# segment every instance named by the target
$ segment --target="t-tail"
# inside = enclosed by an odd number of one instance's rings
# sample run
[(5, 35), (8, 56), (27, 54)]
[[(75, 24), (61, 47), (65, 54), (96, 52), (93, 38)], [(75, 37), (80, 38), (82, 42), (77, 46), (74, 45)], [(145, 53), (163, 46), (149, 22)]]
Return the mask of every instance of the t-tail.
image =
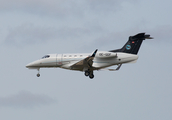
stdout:
[(114, 50), (109, 51), (112, 52), (121, 52), (133, 54), (138, 54), (138, 52), (143, 41), (143, 40), (148, 39), (153, 39), (153, 38), (149, 36), (151, 35), (146, 35), (145, 33), (139, 33), (139, 34), (132, 36), (129, 37), (129, 39), (125, 45), (120, 49)]

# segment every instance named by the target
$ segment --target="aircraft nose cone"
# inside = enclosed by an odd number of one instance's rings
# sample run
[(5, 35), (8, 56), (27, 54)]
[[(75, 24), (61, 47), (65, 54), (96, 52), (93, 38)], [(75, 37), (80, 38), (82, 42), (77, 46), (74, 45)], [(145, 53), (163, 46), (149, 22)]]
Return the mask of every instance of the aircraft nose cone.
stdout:
[(30, 63), (26, 65), (26, 69), (27, 68), (34, 66)]
[(26, 65), (26, 68), (36, 68), (40, 66), (40, 62), (39, 61), (35, 61), (35, 62), (30, 63)]

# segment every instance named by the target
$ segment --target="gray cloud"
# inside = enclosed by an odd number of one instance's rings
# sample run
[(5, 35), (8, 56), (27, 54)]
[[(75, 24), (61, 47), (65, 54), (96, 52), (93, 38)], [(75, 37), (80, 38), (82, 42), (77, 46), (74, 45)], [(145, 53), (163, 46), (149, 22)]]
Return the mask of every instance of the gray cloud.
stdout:
[[(3, 10), (23, 10), (29, 12), (36, 13), (38, 12), (43, 14), (54, 15), (62, 15), (64, 16), (74, 14), (81, 15), (85, 13), (87, 11), (91, 11), (89, 10), (96, 12), (96, 11), (100, 12), (104, 12), (106, 13), (107, 11), (111, 12), (115, 10), (120, 7), (122, 2), (127, 1), (125, 0), (51, 0), (47, 1), (43, 0), (9, 0), (3, 1), (1, 0), (0, 3), (0, 9)], [(132, 2), (137, 0), (130, 0), (126, 2)]]
[(164, 26), (159, 26), (152, 28), (145, 29), (133, 28), (132, 29), (120, 32), (113, 32), (109, 33), (105, 36), (101, 36), (95, 40), (94, 39), (93, 44), (97, 43), (101, 46), (106, 46), (106, 45), (108, 46), (115, 42), (115, 41), (119, 43), (123, 43), (123, 44), (127, 41), (129, 36), (132, 36), (142, 32), (148, 34), (150, 34), (154, 39), (154, 40), (165, 43), (166, 44), (170, 44), (168, 43), (172, 44), (171, 37), (172, 39), (172, 26), (170, 25), (162, 25)]
[(46, 28), (36, 27), (32, 25), (24, 24), (26, 25), (22, 25), (18, 27), (11, 29), (9, 31), (8, 35), (7, 35), (5, 40), (5, 44), (15, 45), (18, 46), (31, 44), (36, 43), (38, 43), (42, 41), (47, 41), (55, 38), (56, 36), (55, 32), (57, 31), (52, 28)]
[(98, 28), (94, 27), (92, 29), (81, 27), (72, 27), (74, 28), (69, 27), (55, 28), (51, 27), (47, 27), (35, 26), (31, 24), (23, 24), (23, 25), (10, 29), (9, 32), (6, 37), (4, 42), (6, 45), (17, 46), (23, 46), (40, 43), (44, 43), (54, 41), (58, 41), (58, 43), (62, 41), (69, 41), (73, 40), (74, 41), (78, 41), (82, 38), (83, 40), (84, 36), (86, 38), (97, 31), (97, 29)]
[(22, 107), (26, 108), (24, 107), (29, 108), (38, 107), (44, 105), (48, 105), (52, 103), (57, 102), (55, 100), (45, 95), (38, 94), (34, 94), (30, 92), (26, 91), (22, 91), (18, 93), (19, 94), (9, 96), (7, 97), (0, 97), (0, 107), (20, 107), (24, 108)]
[[(90, 9), (94, 10), (98, 11), (97, 10), (102, 12), (105, 11), (111, 11), (115, 10), (120, 7), (122, 2), (127, 1), (125, 0), (87, 0), (88, 4), (88, 5), (90, 8)], [(131, 0), (129, 1), (133, 1), (135, 0)]]
[(158, 26), (150, 30), (150, 31), (156, 40), (166, 43), (167, 42), (168, 43), (172, 43), (172, 39), (171, 41), (172, 35), (172, 26), (170, 25), (165, 25), (161, 26)]
[(172, 31), (172, 26), (168, 26), (166, 25), (153, 28), (149, 29), (142, 30), (137, 28), (135, 28), (128, 30), (120, 32), (107, 32), (109, 33), (103, 35), (104, 31), (101, 27), (93, 26), (91, 28), (83, 27), (63, 27), (59, 28), (53, 27), (47, 27), (35, 26), (31, 24), (23, 24), (23, 25), (10, 29), (9, 32), (6, 37), (4, 42), (6, 45), (15, 46), (26, 46), (35, 44), (40, 43), (44, 43), (53, 41), (62, 42), (82, 42), (91, 40), (92, 45), (97, 44), (100, 46), (108, 46), (115, 42), (116, 41), (123, 43), (127, 40), (129, 36), (134, 35), (140, 32), (146, 32), (146, 33), (151, 35), (152, 36), (157, 40), (162, 42), (167, 41), (165, 42), (171, 43)]

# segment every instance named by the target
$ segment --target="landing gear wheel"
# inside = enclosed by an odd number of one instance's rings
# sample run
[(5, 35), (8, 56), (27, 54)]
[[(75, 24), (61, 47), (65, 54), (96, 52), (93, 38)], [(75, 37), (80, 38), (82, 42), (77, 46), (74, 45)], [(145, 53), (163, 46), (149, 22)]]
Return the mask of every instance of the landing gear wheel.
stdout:
[(95, 78), (94, 77), (94, 74), (90, 74), (89, 77), (91, 79)]
[(85, 71), (85, 76), (89, 76), (90, 73), (87, 71)]
[(37, 77), (40, 77), (40, 74), (38, 72)]

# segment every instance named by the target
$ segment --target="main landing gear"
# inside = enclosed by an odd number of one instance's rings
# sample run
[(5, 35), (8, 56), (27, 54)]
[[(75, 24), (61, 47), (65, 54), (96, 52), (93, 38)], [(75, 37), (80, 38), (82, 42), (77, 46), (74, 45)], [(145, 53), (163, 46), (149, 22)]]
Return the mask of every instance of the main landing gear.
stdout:
[(94, 77), (93, 71), (85, 71), (85, 76), (89, 76), (90, 79), (93, 79)]

